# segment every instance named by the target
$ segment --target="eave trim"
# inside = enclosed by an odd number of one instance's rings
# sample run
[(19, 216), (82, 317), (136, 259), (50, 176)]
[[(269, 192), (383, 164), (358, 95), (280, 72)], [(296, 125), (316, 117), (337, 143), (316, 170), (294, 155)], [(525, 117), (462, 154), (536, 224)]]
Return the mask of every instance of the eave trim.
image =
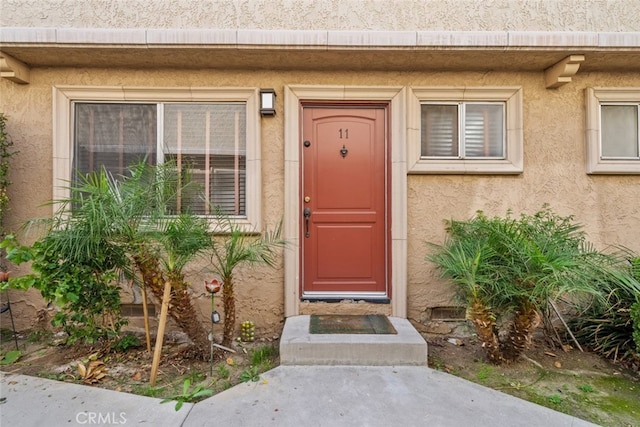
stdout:
[(618, 49), (623, 48), (640, 50), (640, 32), (565, 32), (489, 31), (347, 31), (325, 30), (263, 30), (241, 29), (142, 29), (15, 27), (0, 28), (0, 45), (51, 45), (74, 46), (82, 45), (101, 46), (143, 46), (154, 47), (177, 46), (255, 47), (322, 48), (444, 48), (458, 48), (547, 49), (551, 48), (600, 49)]

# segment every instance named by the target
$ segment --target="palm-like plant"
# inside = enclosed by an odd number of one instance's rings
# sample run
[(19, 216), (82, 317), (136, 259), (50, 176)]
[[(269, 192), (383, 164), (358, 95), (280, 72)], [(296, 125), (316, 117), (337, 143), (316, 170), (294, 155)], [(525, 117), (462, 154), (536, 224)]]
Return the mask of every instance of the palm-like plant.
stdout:
[[(560, 217), (546, 208), (533, 215), (521, 215), (519, 219), (510, 218), (489, 218), (480, 212), (470, 221), (449, 221), (447, 225), (448, 237), (443, 245), (432, 245), (435, 251), (426, 258), (435, 263), (444, 275), (452, 279), (468, 307), (468, 315), (474, 324), (490, 361), (497, 363), (516, 360), (529, 345), (533, 332), (549, 302), (565, 295), (579, 295), (603, 300), (602, 284), (611, 282), (628, 284), (640, 290), (640, 286), (624, 269), (625, 258), (619, 254), (605, 254), (597, 251), (587, 243), (579, 225), (573, 224), (571, 217)], [(498, 337), (498, 325), (507, 328), (506, 338), (501, 341)]]
[[(31, 267), (33, 274), (15, 278), (14, 286), (22, 288), (36, 287), (47, 301), (54, 301), (62, 308), (53, 319), (54, 324), (61, 326), (70, 334), (70, 341), (81, 339), (90, 343), (96, 339), (118, 333), (122, 322), (119, 313), (120, 304), (119, 289), (113, 280), (118, 270), (127, 270), (128, 260), (123, 249), (108, 238), (110, 226), (96, 210), (96, 199), (105, 199), (106, 187), (97, 185), (99, 178), (88, 177), (76, 188), (70, 189), (71, 197), (62, 203), (62, 207), (52, 218), (29, 221), (27, 227), (40, 227), (44, 235), (29, 248), (18, 244), (13, 235), (2, 243), (8, 250), (8, 259), (18, 264), (27, 261), (32, 261)], [(86, 198), (87, 203), (77, 203), (75, 210), (77, 215), (70, 216), (66, 209), (76, 201)], [(88, 197), (84, 190), (92, 186), (94, 197)], [(104, 318), (110, 319), (105, 329)]]
[[(640, 289), (630, 286), (625, 283), (612, 283), (603, 284), (602, 290), (606, 293), (606, 300), (602, 302), (589, 303), (578, 306), (578, 314), (569, 323), (575, 330), (575, 336), (578, 341), (595, 352), (615, 361), (626, 362), (640, 361)], [(630, 254), (629, 271), (636, 279), (640, 281), (640, 259)]]
[(141, 162), (131, 167), (129, 175), (116, 180), (103, 169), (81, 178), (79, 184), (70, 188), (70, 198), (59, 201), (61, 208), (51, 222), (51, 230), (56, 230), (59, 241), (55, 250), (61, 253), (90, 259), (97, 249), (106, 245), (118, 256), (118, 267), (132, 274), (135, 269), (141, 273), (144, 286), (150, 288), (157, 300), (162, 301), (164, 285), (167, 281), (171, 282), (173, 295), (169, 314), (186, 333), (196, 346), (200, 354), (206, 354), (209, 344), (206, 333), (191, 303), (182, 271), (187, 262), (210, 245), (205, 221), (188, 214), (169, 215), (168, 207), (173, 205), (180, 189), (177, 184), (185, 177), (177, 177), (175, 165), (169, 164), (154, 166)]
[(274, 231), (266, 231), (260, 236), (252, 236), (243, 231), (240, 225), (234, 222), (227, 216), (219, 214), (218, 219), (219, 228), (217, 237), (213, 244), (211, 260), (212, 270), (219, 276), (223, 283), (223, 291), (224, 321), (222, 345), (228, 346), (232, 343), (236, 320), (234, 280), (234, 272), (237, 267), (244, 264), (264, 264), (274, 267), (278, 254), (277, 248), (285, 246), (285, 241), (281, 239), (281, 223)]
[[(209, 344), (206, 333), (198, 317), (197, 312), (193, 309), (190, 296), (183, 272), (184, 267), (205, 249), (211, 247), (211, 240), (206, 219), (188, 214), (182, 214), (175, 217), (166, 218), (158, 223), (158, 230), (153, 233), (159, 249), (156, 253), (160, 254), (159, 259), (171, 287), (171, 303), (170, 308), (172, 317), (187, 333), (198, 349), (203, 357)], [(153, 292), (159, 292), (159, 288)]]
[[(493, 248), (483, 239), (456, 239), (450, 238), (441, 246), (433, 245), (436, 251), (427, 258), (436, 264), (442, 272), (442, 276), (447, 276), (457, 285), (460, 298), (467, 304), (467, 316), (473, 323), (490, 361), (500, 364), (504, 359), (501, 353), (496, 332), (496, 323), (497, 317), (492, 305), (490, 296), (496, 284), (497, 275), (490, 272), (497, 271), (498, 267), (494, 262), (496, 254)], [(454, 222), (451, 226), (457, 226)]]

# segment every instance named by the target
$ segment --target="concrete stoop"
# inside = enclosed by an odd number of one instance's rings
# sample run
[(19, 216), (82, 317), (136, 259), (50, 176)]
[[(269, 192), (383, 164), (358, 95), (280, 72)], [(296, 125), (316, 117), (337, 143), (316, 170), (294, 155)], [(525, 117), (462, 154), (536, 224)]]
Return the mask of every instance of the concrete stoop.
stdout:
[(411, 324), (408, 320), (389, 316), (390, 321), (396, 330), (398, 334), (311, 334), (309, 330), (310, 316), (306, 315), (287, 317), (280, 342), (280, 365), (347, 365), (370, 366), (412, 366), (427, 365), (427, 343)]

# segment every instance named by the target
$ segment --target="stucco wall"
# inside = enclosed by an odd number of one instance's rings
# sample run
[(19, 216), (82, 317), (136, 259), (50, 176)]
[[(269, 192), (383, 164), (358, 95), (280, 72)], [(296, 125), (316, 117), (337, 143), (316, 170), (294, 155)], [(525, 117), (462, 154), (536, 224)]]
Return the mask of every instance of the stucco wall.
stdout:
[(0, 26), (15, 27), (140, 28), (196, 28), (293, 29), (380, 30), (391, 31), (423, 29), (427, 30), (474, 31), (500, 30), (543, 31), (637, 31), (640, 27), (640, 5), (634, 0), (568, 0), (562, 1), (530, 0), (381, 0), (238, 0), (232, 1), (152, 0), (62, 0), (45, 2), (41, 0), (1, 0)]
[[(584, 110), (584, 88), (593, 86), (640, 87), (640, 75), (636, 73), (587, 73), (576, 76), (573, 82), (558, 89), (546, 90), (542, 72), (518, 73), (494, 72), (347, 72), (216, 70), (57, 69), (53, 68), (33, 68), (29, 85), (18, 85), (0, 78), (0, 109), (10, 118), (7, 127), (19, 152), (11, 162), (10, 212), (6, 222), (9, 229), (17, 229), (26, 219), (50, 214), (50, 208), (41, 206), (51, 199), (52, 171), (52, 85), (205, 86), (273, 87), (281, 94), (284, 86), (289, 84), (407, 86), (522, 86), (524, 93), (524, 174), (509, 176), (414, 175), (408, 176), (408, 318), (424, 321), (427, 308), (451, 305), (452, 288), (437, 278), (431, 266), (424, 261), (427, 250), (426, 242), (441, 242), (444, 237), (443, 219), (468, 219), (480, 208), (490, 215), (503, 215), (509, 209), (533, 213), (546, 202), (560, 215), (575, 215), (577, 221), (584, 224), (590, 240), (600, 248), (613, 244), (624, 245), (640, 254), (640, 176), (590, 176), (585, 173)], [(258, 268), (242, 270), (238, 276), (238, 315), (241, 320), (249, 317), (255, 321), (259, 332), (277, 333), (283, 321), (283, 269), (281, 264), (277, 269)], [(284, 117), (281, 110), (282, 99), (278, 99), (278, 115), (262, 120), (263, 217), (267, 225), (273, 226), (282, 218), (284, 207)], [(38, 295), (12, 292), (16, 310), (23, 312), (17, 324), (20, 330), (34, 323), (36, 309), (41, 308)], [(207, 274), (203, 265), (192, 265), (187, 271), (204, 322), (208, 313), (208, 300), (202, 293), (202, 283)]]
[[(33, 79), (29, 85), (17, 85), (5, 79), (0, 79), (0, 110), (8, 117), (7, 130), (13, 140), (17, 154), (11, 159), (10, 176), (12, 183), (9, 189), (10, 205), (5, 221), (5, 229), (18, 231), (28, 219), (51, 216), (52, 206), (44, 206), (52, 199), (52, 135), (53, 131), (52, 106), (52, 86), (57, 85), (88, 85), (175, 86), (175, 82), (180, 82), (185, 86), (218, 86), (237, 87), (264, 84), (264, 79), (270, 76), (257, 76), (250, 72), (246, 73), (230, 72), (224, 73), (194, 72), (81, 69), (33, 69), (32, 74)], [(250, 319), (255, 322), (257, 332), (278, 333), (283, 321), (283, 281), (282, 268), (253, 267), (240, 270), (236, 273), (238, 303), (237, 314), (240, 321)], [(265, 224), (270, 228), (275, 227), (282, 218), (283, 204), (283, 117), (277, 116), (262, 124), (263, 137), (262, 168), (264, 186), (262, 211)], [(11, 291), (12, 306), (17, 318), (17, 330), (31, 327), (34, 323), (38, 310), (43, 308), (42, 299), (36, 291)], [(197, 265), (190, 265), (185, 271), (193, 289), (193, 294), (203, 322), (208, 321), (210, 302), (204, 291), (203, 280), (212, 278), (205, 262)], [(218, 311), (223, 312), (221, 298), (217, 298)], [(12, 268), (15, 275), (27, 270)]]
[[(638, 87), (640, 76), (636, 74), (609, 75), (600, 73), (582, 75), (572, 83), (557, 90), (546, 90), (541, 86), (538, 73), (513, 75), (485, 74), (475, 76), (483, 85), (505, 83), (522, 85), (524, 90), (524, 174), (517, 176), (410, 176), (408, 181), (409, 207), (409, 261), (409, 318), (425, 319), (429, 313), (420, 312), (425, 307), (444, 305), (451, 301), (452, 289), (441, 282), (429, 264), (422, 260), (428, 249), (424, 241), (441, 243), (445, 236), (443, 219), (470, 219), (478, 209), (489, 215), (505, 215), (509, 208), (517, 215), (521, 212), (534, 213), (546, 203), (558, 214), (575, 216), (576, 222), (583, 224), (589, 240), (600, 249), (606, 249), (610, 245), (622, 245), (640, 254), (640, 176), (592, 176), (585, 174), (585, 156), (584, 125), (585, 121), (584, 88), (593, 86)], [(430, 77), (431, 84), (447, 84), (448, 75)], [(474, 76), (461, 74), (457, 83), (473, 84)]]

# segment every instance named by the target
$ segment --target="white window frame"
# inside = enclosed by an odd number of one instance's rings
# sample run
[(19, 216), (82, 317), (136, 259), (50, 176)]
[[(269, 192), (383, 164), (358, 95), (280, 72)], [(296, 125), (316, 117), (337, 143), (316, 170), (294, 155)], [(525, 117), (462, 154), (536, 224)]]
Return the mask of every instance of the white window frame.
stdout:
[(585, 90), (586, 113), (585, 135), (586, 147), (586, 169), (588, 174), (640, 174), (640, 159), (602, 159), (601, 132), (601, 112), (600, 105), (610, 103), (631, 103), (636, 104), (640, 103), (640, 88), (614, 88), (592, 87)]
[[(258, 102), (259, 88), (211, 88), (189, 87), (174, 88), (83, 86), (53, 86), (53, 201), (69, 198), (68, 184), (72, 176), (73, 152), (73, 102), (200, 102), (244, 102), (246, 106), (246, 209), (245, 216), (233, 219), (245, 232), (261, 232), (261, 159), (260, 120)], [(61, 206), (54, 202), (53, 209), (54, 214)], [(212, 217), (212, 228), (216, 226)]]
[[(523, 100), (522, 87), (412, 87), (410, 91), (407, 108), (408, 114), (407, 142), (408, 170), (409, 174), (519, 174), (523, 172)], [(467, 102), (505, 102), (505, 120), (506, 138), (504, 158), (481, 158), (477, 159), (467, 158), (445, 158), (423, 157), (421, 151), (421, 104), (426, 103), (464, 103)]]

